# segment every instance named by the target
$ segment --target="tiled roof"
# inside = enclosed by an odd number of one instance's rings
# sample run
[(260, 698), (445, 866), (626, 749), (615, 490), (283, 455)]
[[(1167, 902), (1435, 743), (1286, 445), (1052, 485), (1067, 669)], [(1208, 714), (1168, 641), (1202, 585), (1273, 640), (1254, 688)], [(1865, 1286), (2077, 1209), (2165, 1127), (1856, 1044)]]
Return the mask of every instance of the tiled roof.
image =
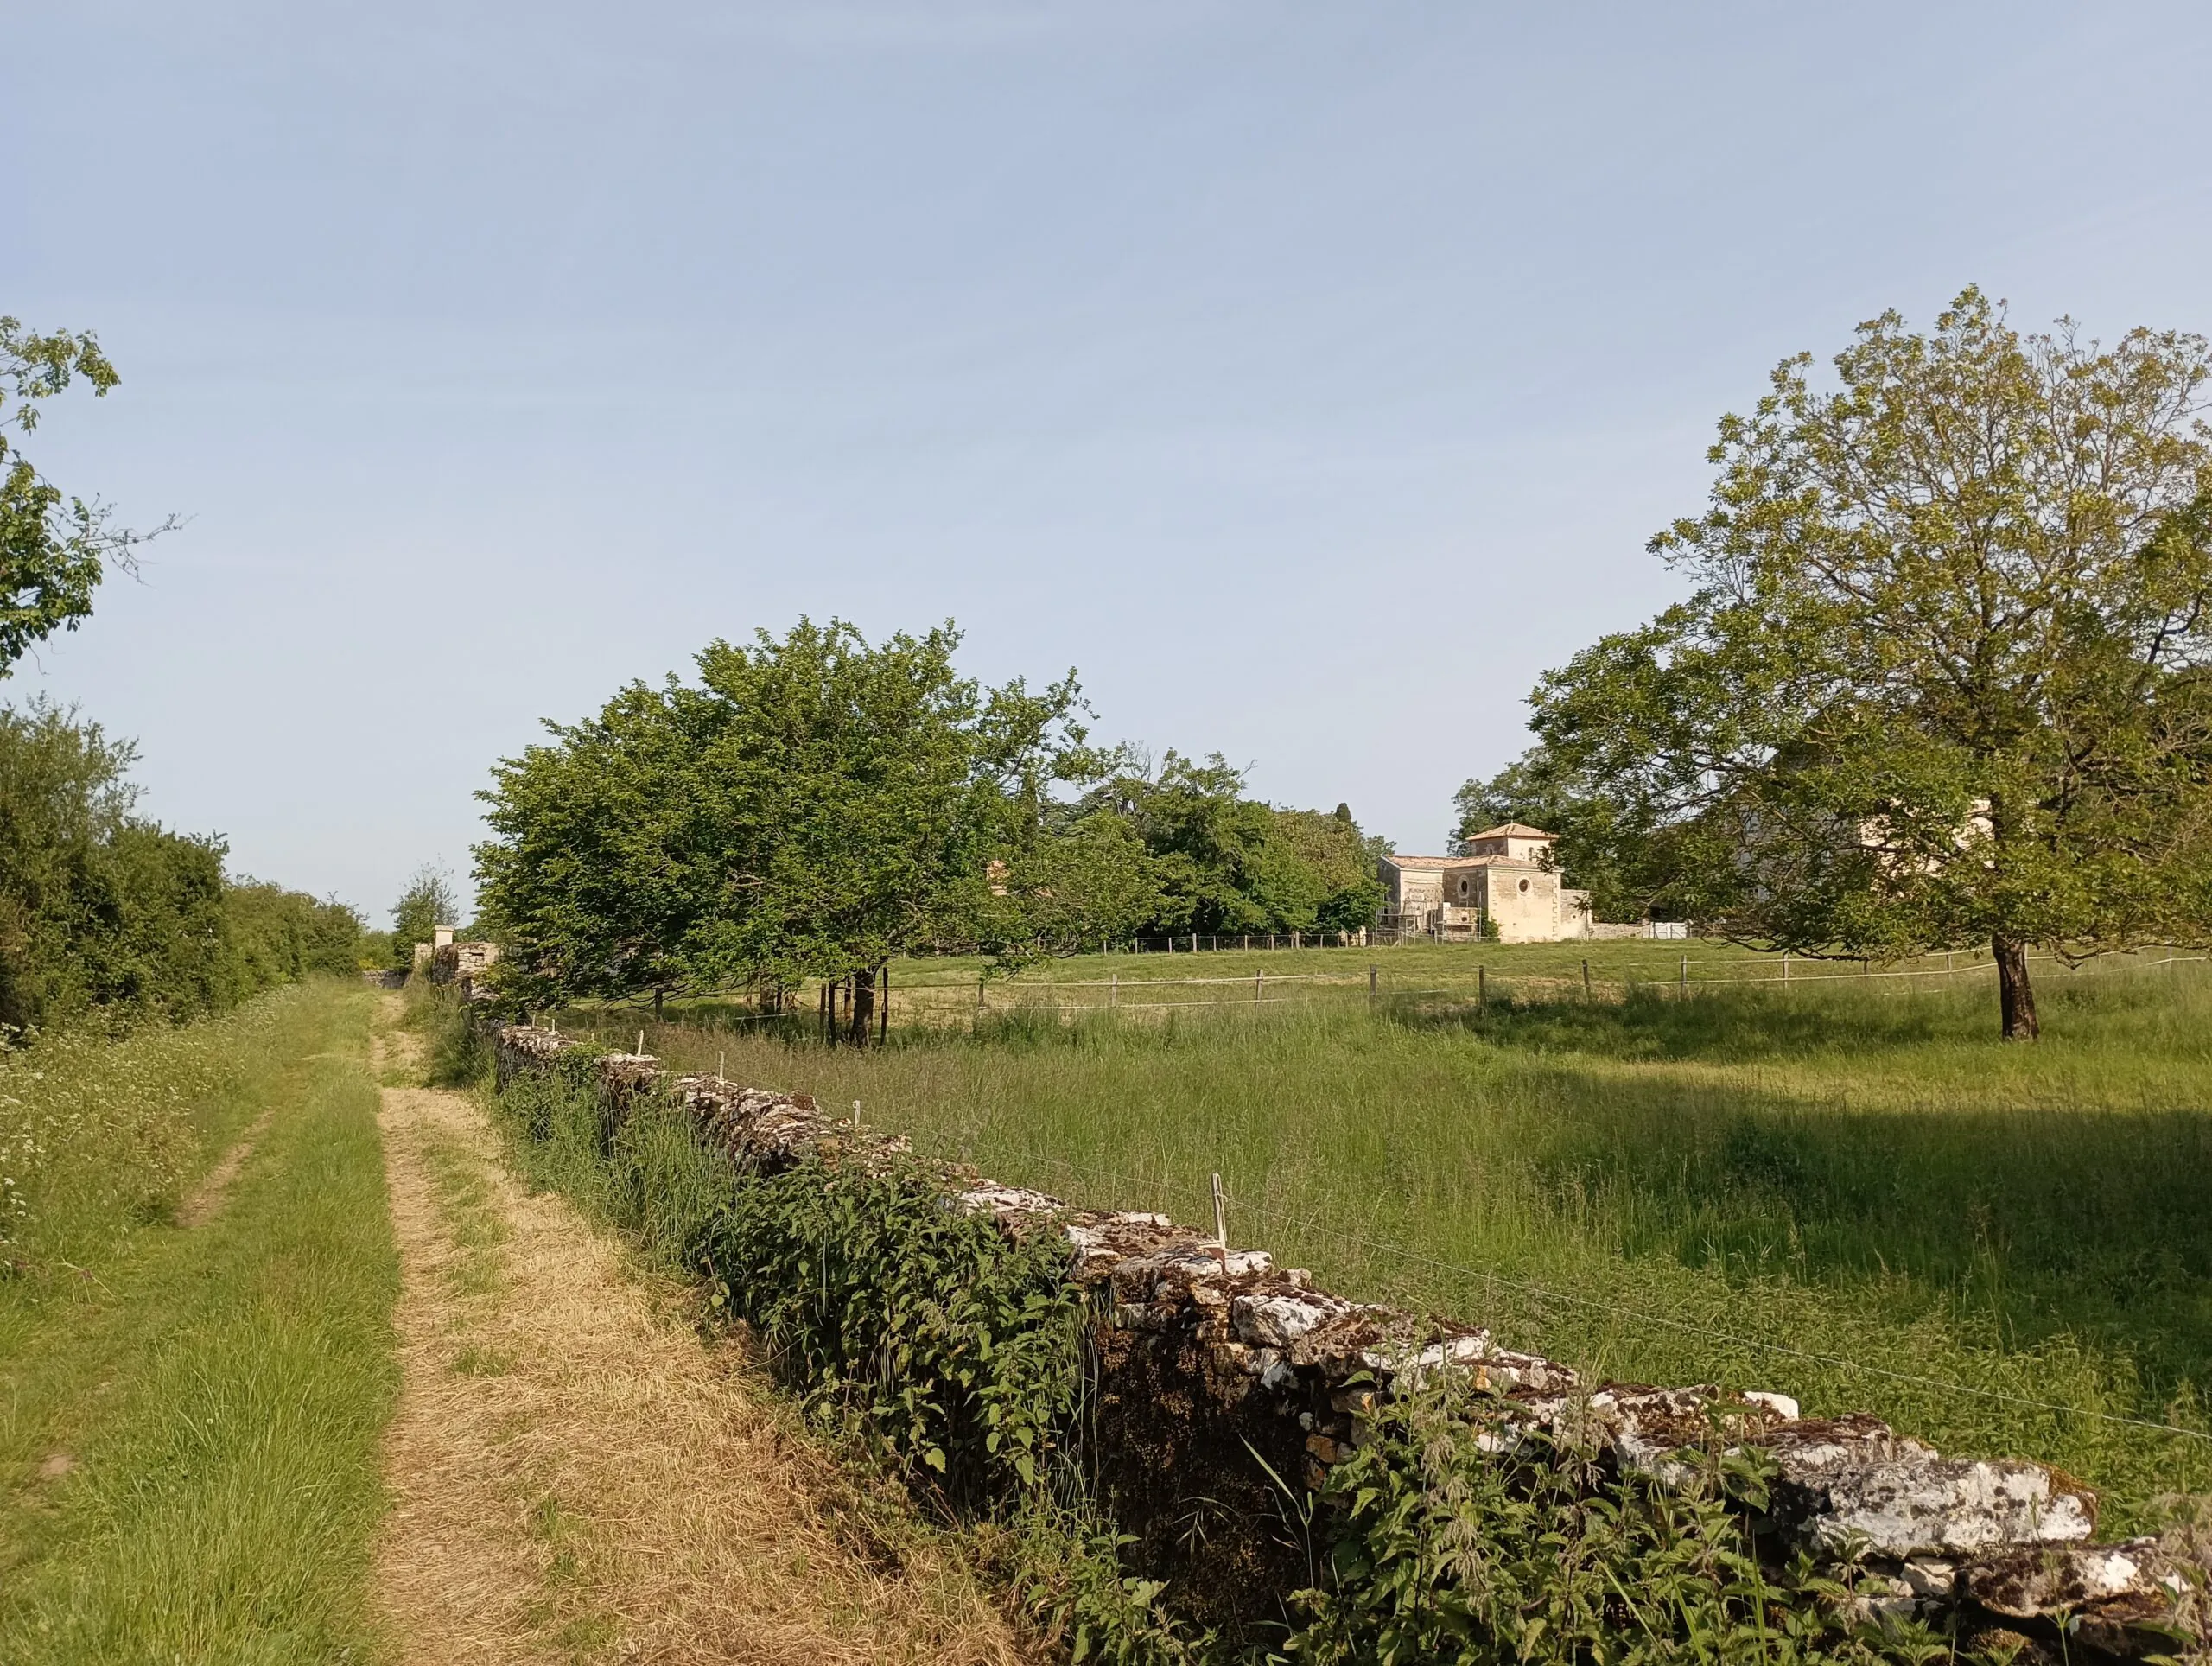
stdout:
[(1483, 866), (1537, 868), (1541, 864), (1529, 859), (1489, 855), (1475, 856), (1424, 856), (1393, 853), (1383, 859), (1403, 869), (1444, 868)]
[(1468, 836), (1471, 840), (1503, 836), (1548, 839), (1554, 838), (1554, 835), (1523, 823), (1513, 822), (1487, 829)]

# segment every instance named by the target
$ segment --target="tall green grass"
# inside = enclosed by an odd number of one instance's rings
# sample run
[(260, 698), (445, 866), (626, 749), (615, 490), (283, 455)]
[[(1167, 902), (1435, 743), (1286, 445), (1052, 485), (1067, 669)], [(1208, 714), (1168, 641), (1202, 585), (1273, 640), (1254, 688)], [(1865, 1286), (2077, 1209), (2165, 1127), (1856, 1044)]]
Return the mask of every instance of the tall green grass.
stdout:
[[(277, 994), (233, 1019), (79, 1055), (40, 1050), (36, 1077), (17, 1077), (18, 1116), (76, 1129), (85, 1141), (42, 1161), (16, 1232), (15, 1275), (0, 1281), (0, 1461), (10, 1484), (0, 1501), (0, 1662), (368, 1661), (381, 1647), (365, 1605), (372, 1536), (382, 1506), (378, 1443), (397, 1386), (390, 1318), (398, 1281), (384, 1194), (374, 1091), (362, 1064), (369, 1006), (362, 991), (327, 984)], [(264, 1110), (274, 1113), (218, 1213), (189, 1230), (168, 1223), (177, 1192)]]
[(1443, 1310), (1492, 1325), (1499, 1338), (1618, 1378), (1786, 1389), (1815, 1411), (1873, 1410), (1950, 1450), (2043, 1457), (2103, 1488), (2113, 1528), (2144, 1522), (2161, 1492), (2212, 1490), (2212, 1445), (2117, 1420), (2206, 1427), (2212, 1373), (2212, 976), (2189, 967), (2043, 978), (2046, 1039), (2032, 1047), (1998, 1042), (1986, 988), (1869, 982), (1640, 992), (1625, 1000), (1402, 997), (1125, 1018), (1019, 1012), (985, 1017), (974, 1033), (915, 1031), (881, 1052), (836, 1050), (711, 1026), (669, 1026), (647, 1043), (675, 1061), (849, 1105), (931, 1150), (1091, 1205), (1160, 1208), (1210, 1222), (1209, 1175), (1223, 1174), (1235, 1238), (1266, 1245), (1344, 1294)]
[(126, 1251), (136, 1233), (166, 1221), (191, 1180), (216, 1157), (264, 1103), (273, 1065), (297, 1051), (310, 1050), (326, 1020), (327, 1003), (304, 989), (292, 987), (219, 1018), (181, 1027), (146, 1027), (119, 1041), (92, 1032), (56, 1033), (26, 1050), (0, 1052), (0, 1256), (15, 1279), (32, 1279), (35, 1290), (66, 1288), (68, 1265)]

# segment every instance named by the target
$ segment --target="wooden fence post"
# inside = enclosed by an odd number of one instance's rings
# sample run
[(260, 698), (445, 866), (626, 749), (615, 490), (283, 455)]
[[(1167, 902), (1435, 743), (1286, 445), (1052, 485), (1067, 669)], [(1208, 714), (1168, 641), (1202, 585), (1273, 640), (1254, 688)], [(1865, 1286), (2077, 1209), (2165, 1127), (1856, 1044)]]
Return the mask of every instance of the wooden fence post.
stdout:
[(1377, 977), (1377, 967), (1371, 963), (1369, 970), (1369, 992), (1370, 1008), (1376, 1004), (1378, 997)]
[(1478, 1012), (1486, 1012), (1487, 1000), (1487, 987), (1486, 967), (1478, 965)]

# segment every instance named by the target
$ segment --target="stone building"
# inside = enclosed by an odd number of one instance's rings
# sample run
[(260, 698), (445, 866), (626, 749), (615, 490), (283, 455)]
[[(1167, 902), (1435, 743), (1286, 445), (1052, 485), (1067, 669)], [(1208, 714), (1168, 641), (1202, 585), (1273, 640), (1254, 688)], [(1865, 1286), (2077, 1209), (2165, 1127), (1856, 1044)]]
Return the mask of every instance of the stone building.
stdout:
[(1510, 823), (1477, 833), (1464, 841), (1466, 854), (1452, 857), (1394, 854), (1381, 860), (1378, 873), (1387, 892), (1380, 924), (1402, 936), (1469, 939), (1482, 936), (1484, 921), (1494, 923), (1498, 941), (1508, 943), (1554, 941), (1593, 935), (1587, 893), (1565, 887), (1558, 872), (1545, 864), (1554, 836), (1522, 823)]
[(488, 941), (457, 941), (457, 929), (448, 925), (435, 925), (432, 943), (414, 944), (416, 966), (427, 973), (433, 983), (459, 982), (465, 995), (470, 994), (474, 985), (499, 957), (499, 944)]

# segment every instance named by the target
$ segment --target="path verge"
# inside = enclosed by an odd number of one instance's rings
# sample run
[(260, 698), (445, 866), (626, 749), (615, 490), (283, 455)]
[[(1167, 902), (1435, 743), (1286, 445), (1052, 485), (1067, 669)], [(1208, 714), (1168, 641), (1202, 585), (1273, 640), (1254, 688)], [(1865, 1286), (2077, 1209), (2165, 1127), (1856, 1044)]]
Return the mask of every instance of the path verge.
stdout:
[(474, 1101), (450, 1091), (385, 1088), (381, 1116), (404, 1288), (397, 1314), (404, 1388), (385, 1451), (393, 1506), (379, 1559), (381, 1600), (409, 1663), (565, 1660), (1006, 1663), (1022, 1656), (988, 1595), (954, 1559), (921, 1540), (893, 1547), (870, 1538), (833, 1500), (841, 1485), (826, 1460), (794, 1439), (761, 1389), (707, 1345), (652, 1288), (626, 1271), (620, 1250), (561, 1198), (525, 1193), (500, 1160), (496, 1135)]

